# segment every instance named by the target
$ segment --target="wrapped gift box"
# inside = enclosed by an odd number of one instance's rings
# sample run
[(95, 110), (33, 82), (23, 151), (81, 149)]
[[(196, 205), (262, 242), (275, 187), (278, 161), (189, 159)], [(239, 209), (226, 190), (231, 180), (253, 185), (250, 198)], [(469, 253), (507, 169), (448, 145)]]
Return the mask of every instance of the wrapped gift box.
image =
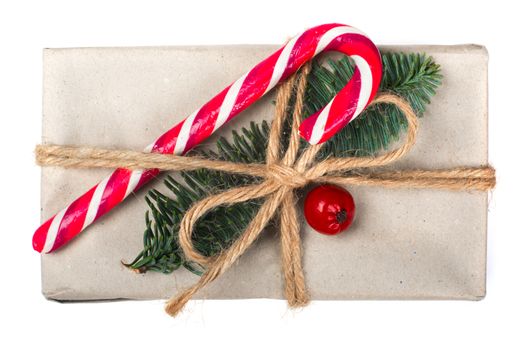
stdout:
[[(357, 187), (351, 189), (357, 208), (356, 219), (349, 232), (333, 237), (318, 234), (303, 224), (304, 265), (308, 287), (313, 299), (479, 299), (485, 295), (487, 210), (487, 193), (438, 190)], [(278, 48), (274, 46), (214, 46), (208, 47), (90, 48), (44, 50), (43, 143), (140, 150), (166, 130), (181, 120), (254, 65)], [(89, 228), (70, 244), (51, 254), (42, 256), (42, 290), (46, 298), (60, 300), (148, 299), (166, 298), (196, 281), (199, 277), (182, 268), (169, 275), (157, 273), (135, 274), (121, 265), (120, 259), (131, 261), (142, 248), (146, 190), (155, 187), (169, 194), (160, 180), (148, 185)], [(445, 168), (459, 166), (487, 165), (487, 52), (483, 47), (472, 45), (455, 46), (396, 46), (383, 49), (407, 52), (426, 52), (442, 66), (443, 83), (423, 117), (416, 145), (408, 156), (395, 164), (394, 168)], [(270, 228), (230, 270), (197, 295), (202, 298), (217, 299), (248, 298), (283, 298), (279, 241)], [(42, 169), (42, 219), (47, 219), (109, 173), (107, 169), (67, 169), (48, 167)], [(271, 93), (220, 130), (224, 136), (252, 120), (272, 119), (273, 110)]]

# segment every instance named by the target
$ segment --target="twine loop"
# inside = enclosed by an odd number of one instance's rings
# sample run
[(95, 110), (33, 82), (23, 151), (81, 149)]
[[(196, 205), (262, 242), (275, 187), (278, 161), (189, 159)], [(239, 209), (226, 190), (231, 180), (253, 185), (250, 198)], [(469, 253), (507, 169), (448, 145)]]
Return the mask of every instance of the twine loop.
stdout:
[[(473, 167), (463, 167), (439, 170), (414, 170), (363, 172), (364, 168), (373, 168), (383, 166), (402, 158), (414, 146), (418, 125), (418, 119), (409, 103), (397, 96), (390, 94), (379, 94), (371, 104), (383, 103), (393, 104), (403, 113), (407, 121), (407, 130), (405, 140), (400, 147), (379, 156), (363, 157), (329, 158), (319, 161), (314, 161), (322, 145), (310, 145), (299, 155), (300, 138), (298, 130), (303, 112), (303, 102), (310, 64), (307, 64), (278, 88), (275, 113), (270, 132), (267, 149), (266, 164), (245, 164), (200, 158), (151, 153), (136, 152), (127, 150), (112, 150), (44, 145), (37, 146), (36, 153), (37, 163), (42, 166), (85, 167), (123, 167), (133, 169), (156, 168), (162, 170), (193, 170), (203, 168), (259, 177), (261, 182), (252, 185), (230, 189), (224, 192), (211, 195), (194, 204), (185, 214), (180, 224), (178, 241), (186, 258), (205, 266), (206, 270), (196, 284), (171, 298), (166, 305), (166, 312), (174, 317), (194, 294), (221, 275), (250, 247), (270, 221), (275, 218), (276, 226), (280, 230), (281, 256), (285, 287), (284, 292), (289, 305), (295, 307), (307, 305), (309, 298), (301, 262), (302, 251), (300, 236), (300, 223), (294, 190), (313, 182), (343, 185), (371, 185), (387, 187), (433, 188), (453, 190), (473, 190), (486, 191), (495, 187), (495, 171), (491, 166)], [(193, 245), (192, 236), (194, 227), (198, 219), (217, 206), (230, 205), (260, 198), (264, 199), (259, 210), (240, 237), (227, 249), (212, 257), (203, 256)], [(284, 122), (294, 88), (296, 88), (291, 131), (286, 150), (281, 149)]]

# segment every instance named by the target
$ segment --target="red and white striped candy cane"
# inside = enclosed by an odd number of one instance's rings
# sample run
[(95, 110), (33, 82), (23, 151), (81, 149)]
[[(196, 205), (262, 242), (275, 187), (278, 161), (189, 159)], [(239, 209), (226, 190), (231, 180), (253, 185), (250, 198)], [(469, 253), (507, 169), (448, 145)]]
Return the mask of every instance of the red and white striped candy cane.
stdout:
[[(161, 136), (148, 147), (145, 151), (182, 155), (207, 138), (221, 126), (252, 104), (276, 85), (298, 70), (303, 64), (321, 52), (335, 50), (350, 56), (357, 65), (352, 78), (348, 83), (326, 107), (304, 120), (300, 128), (301, 135), (313, 145), (326, 141), (360, 113), (372, 100), (380, 84), (382, 69), (380, 54), (372, 41), (356, 28), (340, 24), (325, 24), (310, 29), (294, 37), (283, 47), (249, 71), (191, 115)], [(131, 170), (119, 168), (64, 209), (41, 225), (36, 231), (33, 238), (33, 249), (43, 253), (48, 253), (57, 249), (68, 242), (88, 226), (120, 203), (132, 192), (139, 188), (159, 173), (158, 169), (140, 170)]]

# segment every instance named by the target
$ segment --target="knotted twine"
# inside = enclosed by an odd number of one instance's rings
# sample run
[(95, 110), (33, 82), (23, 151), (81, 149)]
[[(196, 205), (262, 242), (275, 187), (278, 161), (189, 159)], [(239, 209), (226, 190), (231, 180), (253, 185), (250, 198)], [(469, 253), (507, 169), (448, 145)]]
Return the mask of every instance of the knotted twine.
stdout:
[[(332, 157), (316, 162), (315, 157), (323, 145), (310, 145), (299, 155), (300, 139), (298, 131), (303, 112), (303, 102), (310, 64), (281, 84), (277, 93), (275, 115), (271, 126), (266, 153), (266, 164), (247, 164), (185, 156), (118, 150), (50, 145), (39, 145), (36, 149), (36, 159), (38, 165), (83, 168), (101, 167), (138, 169), (185, 170), (208, 169), (258, 177), (262, 179), (260, 183), (231, 189), (205, 198), (194, 204), (186, 213), (181, 221), (178, 239), (186, 259), (202, 264), (207, 269), (197, 283), (168, 300), (165, 309), (172, 316), (177, 315), (194, 294), (225, 272), (251, 245), (270, 221), (277, 216), (280, 233), (282, 268), (285, 281), (285, 295), (290, 307), (304, 306), (310, 301), (301, 262), (302, 252), (300, 236), (300, 225), (294, 191), (311, 183), (330, 183), (338, 185), (369, 185), (396, 188), (400, 187), (487, 191), (495, 187), (495, 171), (491, 166), (473, 167), (461, 167), (437, 170), (416, 170), (363, 172), (358, 170), (387, 165), (405, 156), (414, 144), (418, 127), (418, 118), (408, 102), (394, 94), (379, 94), (371, 104), (393, 104), (402, 112), (408, 122), (405, 141), (399, 148), (378, 156), (362, 157)], [(192, 241), (193, 228), (199, 218), (215, 207), (248, 201), (264, 197), (262, 206), (239, 238), (227, 249), (215, 256), (207, 257), (196, 250)], [(287, 149), (281, 152), (281, 139), (288, 106), (295, 86), (296, 91), (292, 117), (292, 126)]]

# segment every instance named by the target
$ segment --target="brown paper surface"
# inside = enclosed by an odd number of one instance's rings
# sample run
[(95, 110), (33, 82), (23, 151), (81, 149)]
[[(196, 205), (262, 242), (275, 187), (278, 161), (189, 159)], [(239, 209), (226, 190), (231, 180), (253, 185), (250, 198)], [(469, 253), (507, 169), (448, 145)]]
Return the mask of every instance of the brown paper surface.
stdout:
[[(351, 189), (357, 208), (356, 220), (348, 232), (334, 237), (317, 234), (305, 224), (302, 231), (306, 280), (313, 299), (481, 299), (485, 294), (487, 193), (355, 187)], [(205, 47), (91, 48), (44, 50), (43, 143), (92, 146), (140, 150), (169, 128), (184, 118), (277, 48), (273, 46), (215, 46)], [(141, 190), (57, 252), (42, 256), (42, 291), (47, 298), (59, 300), (142, 299), (166, 298), (199, 278), (182, 268), (170, 275), (151, 272), (143, 275), (132, 273), (120, 264), (120, 260), (132, 260), (141, 249), (146, 203), (143, 198), (147, 190), (154, 186), (164, 192), (169, 193), (159, 180)], [(482, 165), (487, 163), (487, 51), (482, 47), (473, 45), (444, 46), (387, 47), (392, 50), (426, 52), (442, 66), (443, 82), (422, 120), (417, 143), (408, 156), (395, 164), (395, 168), (433, 168)], [(228, 272), (198, 294), (200, 298), (220, 299), (243, 298), (283, 298), (278, 236), (269, 229)], [(47, 167), (42, 169), (42, 219), (48, 219), (109, 173), (107, 169), (76, 170)], [(271, 96), (267, 96), (222, 129), (223, 134), (252, 120), (272, 118)]]

